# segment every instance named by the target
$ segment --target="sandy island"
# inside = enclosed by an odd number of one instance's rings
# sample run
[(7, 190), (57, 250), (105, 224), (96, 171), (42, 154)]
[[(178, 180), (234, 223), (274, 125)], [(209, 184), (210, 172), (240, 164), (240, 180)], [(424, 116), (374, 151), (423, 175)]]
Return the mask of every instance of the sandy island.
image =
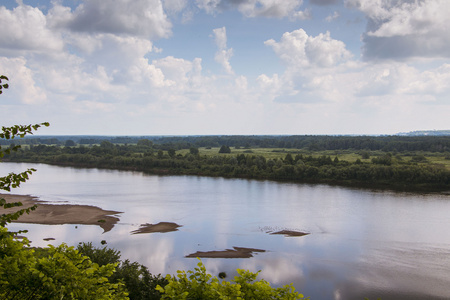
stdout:
[(131, 232), (132, 234), (153, 233), (160, 232), (158, 233), (163, 233), (175, 231), (178, 231), (178, 227), (182, 226), (175, 223), (169, 222), (161, 222), (157, 224), (142, 224), (140, 228)]
[(85, 205), (55, 204), (48, 204), (44, 201), (41, 201), (34, 197), (26, 195), (22, 195), (0, 194), (0, 197), (5, 199), (8, 202), (21, 202), (24, 206), (9, 208), (4, 212), (12, 213), (21, 209), (30, 207), (36, 204), (39, 206), (29, 214), (23, 214), (18, 220), (13, 222), (20, 223), (28, 223), (54, 225), (65, 224), (96, 225), (100, 226), (105, 232), (110, 231), (119, 220), (119, 219), (116, 215), (122, 212), (104, 210), (98, 207)]
[(282, 230), (280, 231), (274, 232), (270, 232), (270, 234), (275, 235), (284, 235), (290, 237), (298, 237), (310, 234), (308, 233), (298, 231), (288, 230)]
[(220, 251), (206, 251), (208, 252), (197, 251), (196, 253), (190, 254), (184, 257), (191, 258), (244, 258), (248, 258), (253, 257), (253, 253), (256, 252), (265, 252), (265, 250), (251, 248), (237, 247), (232, 247), (235, 249), (228, 249)]

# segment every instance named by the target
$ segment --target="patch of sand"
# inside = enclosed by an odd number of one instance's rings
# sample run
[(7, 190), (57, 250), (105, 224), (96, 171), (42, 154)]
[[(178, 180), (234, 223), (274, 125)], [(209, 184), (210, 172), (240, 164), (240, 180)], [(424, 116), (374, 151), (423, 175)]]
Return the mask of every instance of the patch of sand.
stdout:
[(19, 219), (13, 222), (20, 223), (28, 223), (54, 225), (65, 224), (98, 225), (106, 232), (110, 231), (119, 220), (119, 219), (116, 215), (122, 212), (104, 210), (98, 207), (85, 205), (46, 204), (46, 202), (41, 201), (34, 197), (26, 195), (22, 195), (0, 194), (0, 197), (5, 199), (8, 202), (21, 202), (24, 206), (9, 208), (4, 213), (12, 213), (24, 208), (27, 208), (37, 204), (37, 208), (29, 214), (23, 214)]
[(175, 231), (178, 231), (178, 227), (182, 226), (175, 223), (169, 222), (161, 222), (157, 224), (142, 224), (140, 228), (131, 232), (132, 234), (153, 233), (160, 232), (158, 233), (163, 233)]
[(288, 230), (280, 230), (282, 231), (272, 232), (269, 234), (276, 234), (280, 235), (280, 234), (291, 237), (297, 237), (302, 236), (310, 234), (308, 233), (298, 231)]
[(196, 257), (203, 258), (248, 258), (253, 257), (253, 253), (256, 252), (265, 252), (265, 250), (251, 248), (237, 247), (232, 247), (235, 249), (228, 249), (220, 251), (206, 251), (208, 252), (197, 251), (196, 253), (190, 254), (184, 257), (191, 258), (198, 258)]

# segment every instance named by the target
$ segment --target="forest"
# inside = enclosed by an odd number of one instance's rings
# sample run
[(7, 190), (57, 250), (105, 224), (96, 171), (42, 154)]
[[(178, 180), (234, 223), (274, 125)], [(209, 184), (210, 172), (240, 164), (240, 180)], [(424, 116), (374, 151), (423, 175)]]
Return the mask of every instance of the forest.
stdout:
[[(54, 137), (21, 139), (22, 145), (17, 151), (5, 156), (4, 161), (31, 162), (68, 166), (142, 171), (150, 174), (177, 175), (218, 176), (229, 178), (241, 178), (284, 181), (303, 183), (321, 183), (343, 185), (367, 188), (386, 188), (403, 190), (440, 191), (448, 190), (450, 185), (450, 136), (197, 136), (175, 137), (69, 137)], [(10, 143), (9, 148), (18, 146)]]

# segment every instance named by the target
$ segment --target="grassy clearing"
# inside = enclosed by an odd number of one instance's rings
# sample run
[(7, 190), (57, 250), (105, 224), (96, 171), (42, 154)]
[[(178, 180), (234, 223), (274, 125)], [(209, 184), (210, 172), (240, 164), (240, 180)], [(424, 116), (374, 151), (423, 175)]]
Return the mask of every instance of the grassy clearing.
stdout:
[[(219, 156), (236, 155), (240, 154), (262, 156), (268, 159), (284, 159), (287, 154), (289, 153), (294, 156), (298, 154), (305, 156), (319, 157), (320, 156), (330, 156), (333, 160), (336, 156), (341, 161), (347, 161), (352, 163), (359, 159), (363, 162), (370, 162), (373, 157), (385, 155), (386, 153), (382, 151), (369, 151), (369, 158), (363, 159), (362, 156), (362, 151), (342, 150), (312, 151), (300, 149), (267, 148), (239, 149), (231, 148), (231, 154), (223, 154), (219, 153), (219, 147), (204, 148), (204, 147), (199, 149), (199, 154), (202, 156)], [(440, 165), (450, 171), (450, 161), (448, 154), (440, 153), (427, 152), (425, 153), (398, 153), (392, 154), (395, 159), (399, 161), (409, 162), (412, 161), (415, 155), (423, 155), (426, 160), (416, 163), (423, 165), (433, 164), (434, 165)], [(176, 152), (178, 154), (185, 155), (190, 152), (187, 148)]]

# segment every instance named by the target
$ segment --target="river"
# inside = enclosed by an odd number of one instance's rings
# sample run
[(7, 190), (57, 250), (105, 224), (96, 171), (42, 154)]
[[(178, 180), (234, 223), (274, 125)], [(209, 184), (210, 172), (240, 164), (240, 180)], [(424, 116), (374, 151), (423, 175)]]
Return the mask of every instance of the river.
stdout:
[[(104, 233), (100, 226), (9, 224), (11, 230), (28, 229), (28, 236), (34, 246), (56, 245), (63, 242), (74, 246), (81, 242), (91, 242), (98, 247), (103, 239), (108, 246), (120, 250), (122, 258), (140, 262), (148, 267), (151, 273), (174, 274), (178, 269), (191, 270), (199, 261), (184, 256), (199, 251), (225, 250), (240, 246), (267, 250), (245, 259), (202, 258), (207, 271), (216, 276), (220, 272), (226, 272), (230, 280), (236, 275), (236, 268), (260, 271), (259, 278), (263, 278), (275, 286), (293, 283), (297, 290), (312, 299), (384, 299), (450, 299), (450, 196), (443, 194), (420, 194), (365, 190), (331, 186), (189, 176), (154, 176), (136, 172), (60, 167), (41, 164), (0, 163), (0, 175), (23, 171), (31, 167), (37, 169), (28, 182), (12, 192), (16, 194), (29, 194), (51, 203), (94, 205), (106, 210), (120, 211), (120, 220), (111, 231)], [(183, 226), (177, 231), (165, 233), (132, 234), (142, 223), (174, 222)], [(268, 234), (282, 229), (309, 232), (307, 236), (295, 237)], [(50, 242), (42, 240), (49, 237), (56, 238)]]

